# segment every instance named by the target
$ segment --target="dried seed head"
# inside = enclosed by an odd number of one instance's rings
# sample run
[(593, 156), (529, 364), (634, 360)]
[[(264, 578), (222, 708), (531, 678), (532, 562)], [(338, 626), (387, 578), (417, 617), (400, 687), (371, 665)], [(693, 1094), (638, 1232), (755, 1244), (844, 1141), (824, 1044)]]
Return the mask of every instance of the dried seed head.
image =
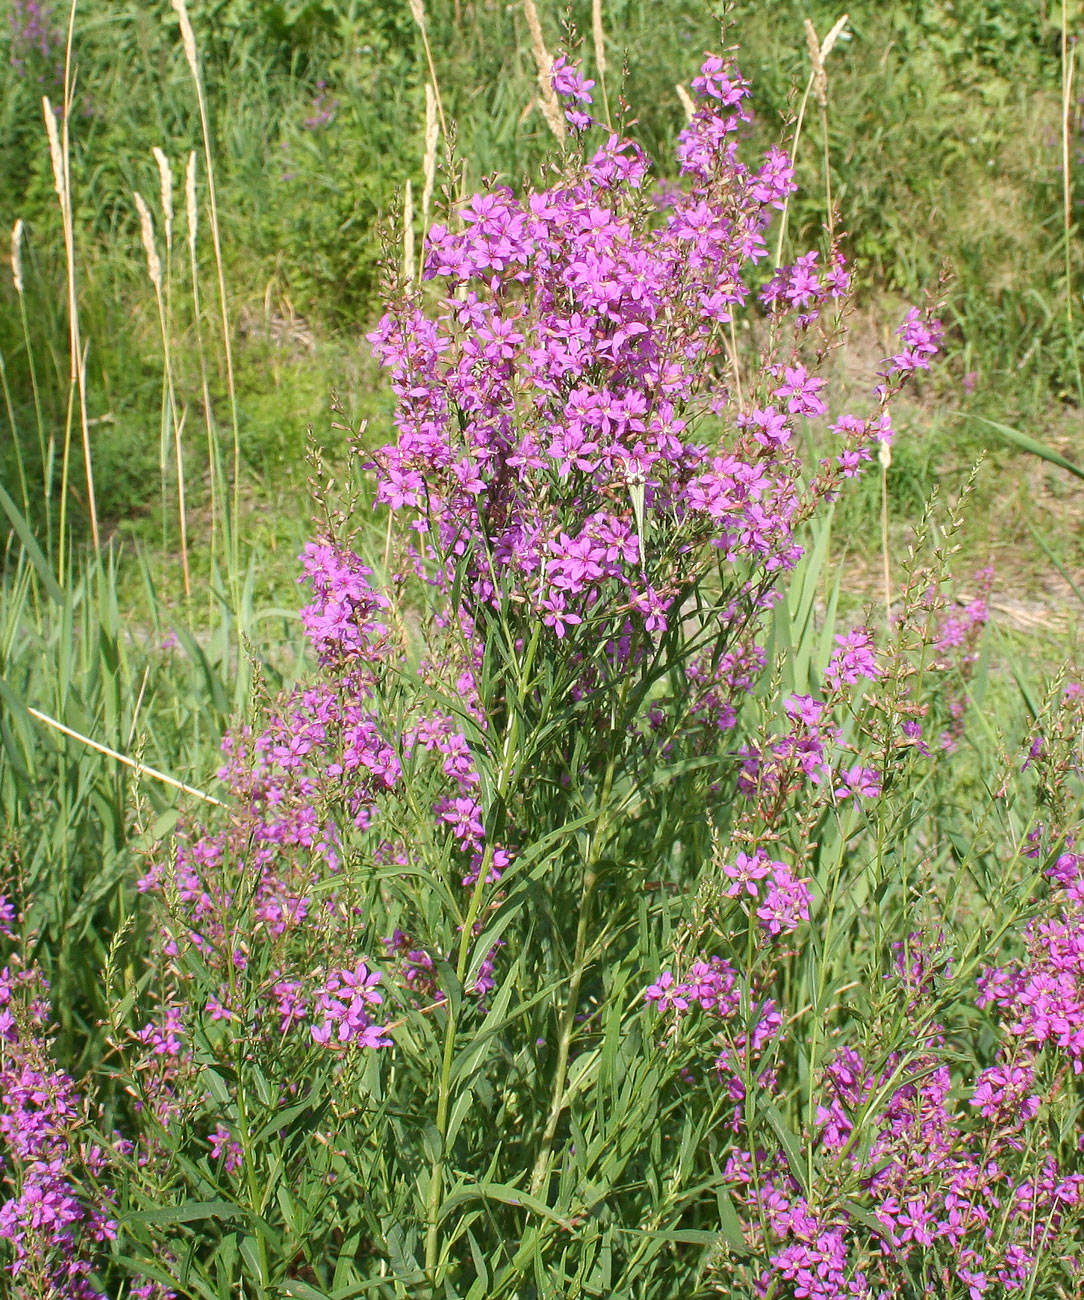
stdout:
[(828, 81), (825, 66), (826, 59), (842, 34), (849, 19), (849, 15), (845, 14), (835, 24), (821, 43), (811, 22), (807, 17), (804, 22), (807, 44), (813, 69), (813, 86), (814, 94), (819, 106), (823, 108), (827, 107), (827, 89)]
[(66, 201), (66, 187), (62, 153), (54, 110), (48, 96), (43, 96), (42, 103), (54, 180), (55, 190), (63, 205)]
[(533, 0), (524, 0), (524, 10), (530, 32), (532, 48), (537, 68), (540, 97), (539, 103), (544, 116), (554, 135), (562, 143), (566, 138), (566, 126), (557, 96), (552, 84), (552, 58), (546, 48), (537, 9)]
[(810, 55), (813, 71), (813, 91), (817, 102), (822, 108), (827, 106), (827, 78), (824, 68), (819, 40), (812, 22), (806, 17), (804, 24), (808, 51)]
[(186, 214), (189, 244), (194, 253), (198, 227), (198, 210), (196, 180), (197, 162), (197, 153), (193, 150), (189, 156), (186, 168), (185, 186), (186, 202)]
[(171, 0), (172, 7), (178, 16), (180, 25), (183, 46), (186, 59), (193, 77), (198, 79), (198, 63), (196, 43), (194, 33), (185, 0)]
[(22, 219), (18, 219), (14, 224), (11, 237), (11, 261), (13, 281), (16, 292), (21, 296), (24, 290), (24, 285), (22, 265), (22, 242), (24, 230), (24, 223)]
[(842, 34), (849, 20), (849, 15), (844, 14), (836, 23), (827, 35), (820, 48), (820, 56), (822, 63), (824, 62)]
[(174, 218), (173, 197), (173, 175), (167, 156), (161, 148), (156, 146), (151, 150), (158, 167), (160, 179), (160, 198), (165, 224), (167, 250), (171, 246), (172, 242), (172, 230)]
[(156, 248), (152, 215), (148, 206), (140, 193), (135, 190), (134, 199), (140, 219), (141, 237), (146, 257), (149, 277), (156, 290), (160, 289), (162, 280), (161, 264)]

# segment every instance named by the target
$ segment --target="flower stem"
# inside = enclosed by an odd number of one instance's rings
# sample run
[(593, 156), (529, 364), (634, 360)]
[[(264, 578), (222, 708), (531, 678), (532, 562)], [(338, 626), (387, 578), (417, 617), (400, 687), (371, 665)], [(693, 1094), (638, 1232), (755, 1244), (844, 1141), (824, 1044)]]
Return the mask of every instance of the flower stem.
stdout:
[[(451, 1100), (451, 1074), (455, 1056), (456, 1024), (455, 1010), (449, 999), (448, 1005), (435, 1122), (440, 1141), (432, 1160), (426, 1206), (426, 1235), (425, 1270), (432, 1293), (436, 1294), (439, 1253), (439, 1224), (442, 1199), (446, 1143)], [(495, 808), (505, 806), (516, 770), (520, 746), (520, 716), (531, 684), (533, 667), (540, 640), (541, 624), (536, 624), (525, 658), (517, 693), (519, 706), (510, 710), (502, 748), (502, 759), (496, 787)], [(462, 990), (469, 965), (472, 939), (493, 860), (496, 843), (493, 835), (489, 833), (473, 889), (467, 914), (461, 929), (456, 965), (456, 978)]]
[(531, 1181), (531, 1192), (536, 1196), (547, 1180), (550, 1172), (554, 1140), (566, 1100), (565, 1091), (568, 1064), (581, 985), (586, 966), (587, 935), (591, 900), (597, 880), (597, 875), (592, 865), (588, 865), (584, 876), (568, 995), (561, 1022), (555, 1075), (549, 1111)]

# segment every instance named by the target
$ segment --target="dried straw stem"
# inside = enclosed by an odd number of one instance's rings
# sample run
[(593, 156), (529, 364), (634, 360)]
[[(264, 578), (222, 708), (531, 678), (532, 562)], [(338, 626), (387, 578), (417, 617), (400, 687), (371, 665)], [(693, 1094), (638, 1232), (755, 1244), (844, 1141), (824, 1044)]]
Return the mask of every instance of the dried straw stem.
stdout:
[(564, 143), (567, 137), (566, 125), (557, 96), (552, 84), (552, 59), (545, 45), (539, 17), (534, 0), (523, 0), (525, 13), (530, 33), (532, 49), (536, 64), (540, 93), (539, 104), (545, 119), (558, 142)]

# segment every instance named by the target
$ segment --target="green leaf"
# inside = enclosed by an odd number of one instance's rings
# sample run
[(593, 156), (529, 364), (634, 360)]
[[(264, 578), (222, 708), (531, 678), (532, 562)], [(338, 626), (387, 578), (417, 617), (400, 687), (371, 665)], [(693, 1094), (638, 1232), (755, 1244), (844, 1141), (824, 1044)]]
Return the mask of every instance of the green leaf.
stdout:
[(697, 1245), (708, 1247), (714, 1246), (717, 1242), (720, 1235), (717, 1231), (693, 1229), (675, 1229), (667, 1231), (655, 1230), (625, 1229), (618, 1229), (618, 1231), (626, 1232), (641, 1238), (684, 1244)]
[(64, 596), (52, 573), (44, 554), (32, 533), (27, 522), (4, 487), (0, 483), (0, 506), (7, 516), (46, 592), (54, 603), (63, 606)]
[(967, 412), (959, 413), (986, 425), (999, 434), (1005, 441), (1021, 450), (1062, 468), (1084, 481), (1084, 468), (1069, 460), (1055, 449), (1005, 424)]
[(801, 1146), (798, 1139), (789, 1127), (776, 1106), (772, 1102), (761, 1101), (759, 1106), (778, 1137), (787, 1157), (790, 1173), (797, 1179), (805, 1194), (809, 1195), (807, 1172)]
[(731, 1197), (726, 1188), (720, 1184), (716, 1191), (717, 1206), (720, 1220), (720, 1233), (732, 1253), (747, 1255), (752, 1253), (745, 1240), (740, 1220)]
[(456, 1206), (478, 1199), (495, 1201), (528, 1210), (567, 1230), (571, 1230), (571, 1223), (556, 1214), (538, 1198), (513, 1186), (497, 1183), (480, 1183), (458, 1189), (442, 1203), (440, 1215), (441, 1222)]
[(246, 1212), (240, 1207), (224, 1199), (218, 1199), (209, 1201), (189, 1202), (177, 1207), (172, 1207), (153, 1210), (130, 1212), (120, 1216), (122, 1222), (153, 1224), (188, 1223), (211, 1219), (226, 1220), (246, 1217)]

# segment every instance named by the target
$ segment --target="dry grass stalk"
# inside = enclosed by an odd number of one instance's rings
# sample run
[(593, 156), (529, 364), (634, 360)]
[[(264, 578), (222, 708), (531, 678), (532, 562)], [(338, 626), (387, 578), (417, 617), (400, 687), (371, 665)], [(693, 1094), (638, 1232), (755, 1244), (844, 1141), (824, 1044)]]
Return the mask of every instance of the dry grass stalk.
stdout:
[(24, 291), (24, 284), (22, 264), (22, 240), (25, 227), (21, 218), (14, 223), (11, 239), (11, 264), (13, 281), (16, 293), (21, 297)]
[(199, 78), (199, 71), (197, 49), (194, 33), (185, 0), (171, 0), (172, 7), (178, 16), (181, 30), (183, 50), (193, 78)]
[(530, 32), (532, 49), (536, 64), (540, 94), (539, 104), (545, 119), (556, 139), (563, 143), (567, 137), (566, 125), (552, 81), (552, 68), (553, 60), (546, 48), (537, 9), (533, 0), (523, 0), (525, 14)]
[[(240, 570), (239, 534), (240, 530), (240, 445), (239, 418), (233, 360), (227, 296), (217, 206), (217, 193), (214, 176), (209, 119), (194, 35), (185, 0), (170, 0), (180, 22), (183, 47), (196, 90), (208, 187), (209, 214), (216, 271), (223, 347), (233, 435), (232, 496), (231, 564), (230, 572), (236, 578)], [(194, 224), (190, 225), (189, 237), (195, 282)], [(190, 213), (194, 208), (194, 180)], [(190, 167), (194, 178), (194, 164), (190, 161)], [(204, 392), (206, 397), (207, 385), (204, 381)]]
[(196, 246), (198, 227), (197, 176), (197, 154), (193, 149), (190, 153), (186, 167), (185, 180), (186, 213), (187, 233), (190, 250), (194, 253)]
[[(1073, 271), (1072, 248), (1073, 234), (1072, 159), (1071, 140), (1072, 134), (1073, 86), (1076, 63), (1076, 45), (1069, 38), (1069, 13), (1067, 0), (1062, 0), (1061, 21), (1062, 118), (1061, 125), (1063, 204), (1063, 235), (1066, 326), (1069, 337), (1075, 340), (1077, 336), (1073, 308)], [(1084, 375), (1081, 370), (1079, 345), (1074, 342), (1072, 354), (1079, 403), (1084, 406)]]
[[(45, 483), (51, 483), (55, 444), (53, 432), (46, 439), (44, 418), (31, 341), (25, 296), (25, 285), (22, 256), (22, 248), (25, 235), (25, 225), (20, 217), (13, 225), (11, 237), (11, 266), (13, 283), (19, 302), (19, 313), (32, 392), (39, 446), (40, 460)], [(52, 539), (52, 511), (50, 494), (46, 491), (44, 499), (47, 538)]]
[(60, 733), (85, 745), (95, 751), (113, 759), (134, 770), (138, 776), (145, 775), (208, 803), (217, 806), (225, 806), (217, 798), (164, 773), (129, 757), (71, 728), (33, 707), (25, 705), (27, 712), (39, 721)]
[(602, 0), (592, 0), (592, 33), (595, 63), (606, 124), (612, 127), (612, 123), (607, 86), (607, 61), (605, 47), (605, 32), (603, 23)]
[(824, 62), (844, 31), (850, 15), (845, 14), (840, 18), (821, 42), (812, 23), (807, 17), (804, 21), (805, 33), (813, 70), (813, 94), (820, 108), (827, 108), (827, 76)]
[[(157, 248), (152, 214), (144, 198), (137, 190), (133, 194), (140, 221), (141, 238), (145, 253), (149, 277), (154, 288), (164, 357), (166, 390), (170, 426), (172, 430), (177, 478), (178, 506), (182, 568), (186, 600), (192, 595), (188, 549), (185, 483), (182, 444), (183, 415), (179, 418), (172, 369), (168, 314), (163, 292), (163, 280), (162, 267)], [(165, 432), (163, 427), (163, 444), (160, 457), (160, 467), (164, 480), (166, 454), (164, 442)], [(170, 203), (170, 219), (172, 215), (172, 203)]]
[[(804, 20), (807, 46), (812, 66), (796, 119), (790, 151), (792, 167), (797, 165), (798, 150), (810, 94), (814, 95), (820, 109), (826, 149), (827, 145), (827, 76), (824, 62), (844, 32), (850, 16), (845, 13), (833, 26), (822, 42), (818, 38), (814, 27), (808, 19)], [(790, 194), (785, 198), (777, 238), (774, 265), (778, 267), (781, 263), (788, 224), (790, 207)], [(826, 166), (825, 175), (829, 233), (834, 233), (834, 211), (830, 189), (830, 173)]]
[(152, 215), (146, 202), (138, 191), (134, 191), (133, 195), (140, 221), (141, 239), (145, 253), (149, 277), (156, 293), (160, 292), (162, 285), (162, 268), (156, 245)]
[(592, 29), (595, 61), (597, 70), (604, 77), (607, 70), (605, 50), (605, 37), (602, 16), (602, 0), (593, 0), (592, 9)]
[(173, 175), (167, 156), (160, 147), (155, 146), (152, 152), (159, 170), (160, 184), (160, 199), (164, 222), (165, 236), (167, 252), (172, 246), (172, 236), (174, 220), (173, 193)]
[[(202, 403), (206, 433), (210, 495), (211, 532), (210, 539), (210, 555), (213, 563), (216, 552), (216, 544), (220, 509), (219, 490), (220, 464), (218, 444), (214, 426), (202, 327), (197, 250), (199, 219), (197, 188), (198, 155), (194, 150), (189, 153), (185, 174), (186, 221), (196, 343), (201, 382)], [(208, 596), (213, 606), (213, 593)]]
[(65, 252), (69, 326), (69, 393), (65, 427), (60, 504), (60, 534), (58, 552), (58, 583), (64, 586), (66, 518), (72, 425), (76, 403), (78, 404), (92, 544), (96, 553), (100, 552), (100, 537), (93, 474), (86, 400), (86, 353), (81, 340), (75, 270), (74, 224), (71, 201), (68, 145), (68, 114), (71, 86), (71, 43), (74, 3), (70, 17), (66, 58), (62, 145), (54, 109), (48, 96), (43, 96), (42, 104), (55, 188), (61, 210)]
[(688, 121), (692, 121), (696, 111), (696, 106), (694, 101), (689, 93), (682, 84), (676, 84), (675, 90), (686, 114)]
[(419, 29), (427, 62), (428, 69), (441, 129), (446, 139), (448, 138), (447, 124), (445, 120), (441, 98), (428, 33), (423, 0), (407, 0), (413, 17)]
[(44, 96), (42, 101), (45, 125), (48, 141), (55, 191), (63, 207), (67, 201), (65, 176), (62, 152), (54, 109), (48, 96)]
[(426, 117), (423, 164), (423, 185), (422, 206), (423, 234), (427, 228), (432, 196), (435, 184), (437, 148), (439, 137), (439, 128), (436, 95), (431, 83), (427, 82), (425, 87), (426, 105)]

